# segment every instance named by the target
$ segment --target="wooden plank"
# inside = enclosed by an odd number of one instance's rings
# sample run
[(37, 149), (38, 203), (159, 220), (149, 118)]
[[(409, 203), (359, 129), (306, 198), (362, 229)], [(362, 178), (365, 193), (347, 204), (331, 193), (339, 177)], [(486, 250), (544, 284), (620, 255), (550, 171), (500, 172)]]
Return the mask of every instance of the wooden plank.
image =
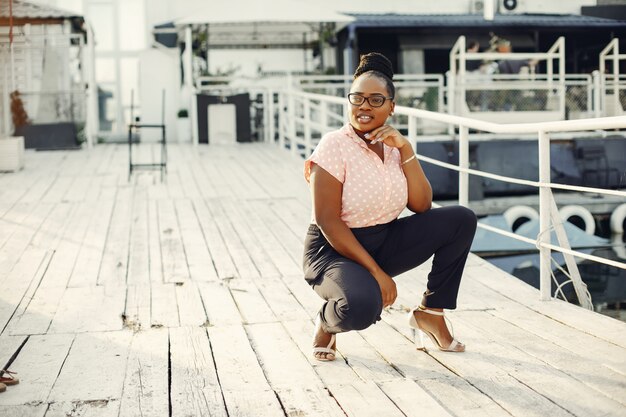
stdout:
[(309, 317), (314, 317), (319, 311), (324, 301), (312, 288), (305, 280), (302, 273), (298, 275), (293, 275), (283, 276), (281, 281), (286, 285), (290, 292), (297, 300), (299, 304), (303, 306), (303, 308)]
[(151, 283), (156, 284), (162, 284), (165, 282), (163, 276), (163, 266), (160, 242), (160, 228), (159, 230), (157, 201), (148, 201), (148, 227), (149, 249), (149, 274)]
[[(49, 259), (49, 252), (36, 248), (30, 247), (22, 256), (16, 265), (0, 284), (0, 333), (4, 332), (9, 322), (18, 311), (19, 306), (32, 282), (35, 281), (34, 285), (37, 285), (43, 274), (43, 271)], [(28, 299), (23, 302), (27, 303)]]
[(168, 383), (169, 335), (167, 329), (151, 329), (144, 331), (138, 332), (133, 335), (127, 362), (119, 415), (126, 417), (164, 416), (169, 414), (169, 390)]
[(129, 233), (132, 216), (132, 188), (118, 189), (118, 193), (113, 210), (107, 235), (98, 276), (98, 285), (115, 286), (121, 286), (126, 285), (127, 281), (129, 240), (130, 235)]
[(181, 157), (186, 161), (185, 168), (189, 168), (191, 174), (197, 188), (204, 199), (216, 198), (218, 195), (211, 177), (207, 175), (203, 168), (204, 163), (207, 163), (204, 150), (200, 148), (198, 148), (191, 152), (191, 148), (187, 147), (181, 147)]
[(177, 302), (175, 284), (162, 284), (164, 285), (153, 284), (151, 288), (151, 327), (159, 327), (163, 326), (168, 327), (176, 327), (180, 325)]
[(170, 329), (171, 385), (170, 391), (171, 403), (171, 417), (188, 416), (220, 416), (227, 417), (227, 413), (221, 391), (212, 353), (212, 349), (206, 331), (202, 328), (181, 327)]
[(453, 415), (445, 409), (445, 407), (438, 402), (432, 397), (422, 388), (413, 381), (408, 379), (394, 380), (382, 382), (378, 384), (380, 388), (385, 394), (402, 412), (407, 417), (421, 417), (426, 415), (430, 417), (452, 417)]
[(284, 327), (279, 323), (265, 323), (245, 326), (253, 347), (258, 357), (267, 379), (273, 388), (281, 388), (294, 386), (323, 388), (323, 383), (315, 373), (311, 365), (297, 347)]
[[(388, 363), (384, 359), (376, 350), (363, 339), (359, 332), (348, 332), (338, 335), (338, 348), (341, 352), (344, 358), (353, 369), (363, 380), (368, 381), (379, 382), (404, 378), (401, 374)], [(385, 343), (389, 343), (387, 339)]]
[(44, 267), (39, 278), (33, 280), (25, 298), (26, 302), (21, 303), (16, 316), (7, 330), (12, 334), (42, 334), (46, 332), (55, 313), (72, 273), (89, 221), (90, 213), (95, 206), (91, 204), (79, 204), (74, 214), (70, 219), (57, 246), (56, 250), (52, 253)]
[[(336, 360), (331, 362), (322, 362), (318, 361), (313, 357), (312, 350), (312, 343), (314, 327), (311, 320), (303, 321), (289, 321), (281, 323), (287, 331), (290, 337), (298, 347), (303, 356), (313, 368), (323, 383), (327, 386), (330, 384), (345, 385), (362, 382), (360, 378), (342, 357), (340, 351), (337, 351)], [(339, 335), (338, 339), (340, 344), (341, 335)]]
[(133, 204), (132, 221), (130, 231), (130, 238), (128, 260), (128, 274), (127, 281), (128, 285), (149, 285), (150, 281), (150, 260), (148, 225), (148, 205), (145, 191), (141, 192), (135, 192)]
[(211, 256), (211, 259), (214, 265), (220, 279), (230, 279), (238, 276), (236, 268), (224, 241), (210, 211), (206, 205), (212, 202), (204, 202), (204, 204), (198, 203), (194, 205), (203, 234)]
[(41, 204), (36, 206), (34, 210), (22, 221), (18, 225), (18, 226), (1, 248), (0, 255), (0, 281), (8, 276), (11, 270), (20, 258), (37, 233), (51, 211), (53, 207), (47, 204)]
[(254, 234), (247, 225), (247, 223), (239, 207), (240, 203), (230, 199), (224, 199), (220, 200), (212, 200), (214, 206), (219, 206), (219, 208), (228, 218), (235, 232), (244, 246), (252, 261), (262, 277), (275, 277), (280, 275), (278, 270), (259, 242)]
[(286, 415), (290, 416), (325, 417), (329, 416), (336, 417), (345, 417), (344, 412), (326, 388), (291, 386), (293, 387), (282, 387), (275, 390), (285, 411)]
[(126, 287), (106, 287), (99, 286), (93, 287), (68, 288), (63, 295), (56, 314), (50, 326), (49, 333), (59, 333), (70, 332), (74, 333), (85, 332), (110, 331), (121, 330), (123, 326), (122, 313), (123, 315), (126, 295)]
[(100, 400), (77, 401), (67, 402), (59, 402), (51, 404), (45, 416), (46, 417), (65, 417), (69, 416), (76, 417), (117, 417), (119, 412), (120, 402), (114, 399), (104, 399)]
[[(363, 331), (360, 332), (361, 336), (370, 343), (383, 358), (401, 372), (404, 377), (419, 380), (453, 377), (455, 376), (450, 370), (445, 367), (445, 362), (441, 363), (435, 360), (426, 353), (416, 350), (414, 343), (408, 338), (389, 325), (390, 318), (388, 313), (384, 313), (383, 316), (384, 321), (376, 324)], [(342, 352), (351, 347), (342, 345), (349, 343), (342, 343), (340, 347)], [(405, 316), (402, 313), (402, 320)]]
[[(511, 276), (510, 279), (500, 279), (503, 272), (493, 265), (486, 263), (482, 263), (475, 267), (468, 269), (468, 273), (478, 281), (513, 300), (524, 300), (524, 304), (534, 310), (567, 325), (626, 349), (626, 323), (592, 312), (583, 309), (569, 303), (558, 300), (554, 300), (550, 302), (543, 302), (539, 300), (538, 291), (520, 280)], [(495, 273), (486, 272), (491, 271)]]
[(22, 405), (16, 406), (4, 405), (0, 404), (0, 415), (4, 416), (17, 417), (44, 417), (48, 409), (48, 404), (32, 405)]
[(400, 409), (372, 382), (363, 382), (347, 385), (330, 385), (329, 390), (342, 409), (348, 417), (377, 417), (381, 416), (396, 417), (403, 417), (404, 415)]
[(300, 264), (294, 261), (271, 231), (269, 226), (264, 219), (260, 217), (255, 213), (254, 209), (250, 207), (248, 202), (241, 202), (239, 205), (242, 217), (246, 222), (247, 226), (255, 236), (267, 255), (272, 261), (282, 275), (295, 275), (303, 273)]
[(18, 405), (35, 404), (45, 402), (63, 366), (75, 336), (71, 334), (63, 334), (61, 335), (53, 335), (31, 336), (11, 366), (12, 371), (18, 372), (20, 383), (12, 387), (5, 392), (1, 394), (0, 403), (4, 405)]
[[(300, 264), (303, 255), (302, 248), (302, 243), (304, 235), (298, 236), (291, 230), (286, 225), (282, 219), (275, 212), (274, 206), (281, 205), (278, 201), (267, 200), (263, 201), (254, 201), (250, 202), (250, 207), (274, 235), (286, 252), (296, 262)], [(302, 227), (302, 232), (306, 233), (306, 228)]]
[[(545, 367), (545, 372), (540, 375), (541, 379), (532, 385), (534, 389), (538, 390), (543, 387), (549, 398), (557, 379), (559, 386), (571, 385), (569, 392), (579, 392), (575, 399), (584, 399), (585, 406), (600, 402), (596, 407), (599, 410), (611, 403), (607, 398), (620, 403), (622, 407), (626, 405), (626, 398), (622, 395), (626, 390), (626, 376), (601, 365), (595, 360), (587, 357), (594, 356), (603, 357), (595, 352), (582, 356), (573, 353), (549, 342), (502, 319), (497, 318), (489, 314), (479, 314), (475, 312), (466, 312), (461, 316), (465, 323), (470, 325), (480, 315), (481, 330), (487, 333), (503, 347), (498, 349), (512, 350), (510, 354), (516, 357), (510, 361), (524, 361), (533, 364), (536, 368)], [(622, 352), (615, 360), (626, 359), (626, 352)], [(520, 372), (517, 368), (513, 370), (518, 377), (524, 381), (520, 376)], [(570, 381), (562, 382), (565, 376), (560, 373), (567, 375)], [(562, 406), (572, 411), (569, 403)], [(588, 389), (582, 388), (579, 383), (584, 384)], [(575, 368), (571, 367), (573, 363), (577, 364)], [(533, 357), (527, 359), (526, 354)], [(519, 351), (525, 354), (520, 356)], [(606, 412), (615, 412), (608, 409)], [(532, 374), (528, 378), (533, 378)]]
[(90, 222), (84, 238), (84, 242), (77, 257), (68, 286), (73, 287), (77, 287), (92, 286), (96, 285), (106, 243), (108, 229), (110, 223), (114, 205), (112, 200), (100, 201), (96, 206), (93, 213), (90, 218)]
[(252, 279), (260, 277), (260, 274), (242, 242), (229, 221), (229, 220), (221, 208), (219, 201), (209, 201), (207, 206), (211, 212), (214, 221), (221, 235), (238, 272), (238, 277)]
[(290, 320), (307, 320), (309, 316), (302, 306), (285, 285), (280, 278), (265, 278), (254, 281), (257, 287), (273, 312), (276, 317), (281, 321)]
[(271, 309), (255, 285), (253, 281), (242, 279), (234, 279), (229, 281), (229, 286), (232, 296), (245, 323), (252, 323), (275, 322), (276, 318)]
[(197, 285), (193, 282), (186, 282), (188, 283), (177, 285), (175, 286), (179, 320), (181, 326), (200, 326), (208, 324), (208, 320)]
[(59, 402), (116, 399), (121, 398), (127, 359), (132, 333), (127, 331), (114, 332), (86, 333), (77, 335), (47, 401)]
[(173, 202), (165, 200), (159, 200), (157, 203), (160, 235), (164, 282), (169, 283), (183, 282), (190, 279), (189, 272), (185, 259), (185, 254), (179, 226)]
[(151, 289), (150, 285), (129, 285), (126, 290), (126, 298), (123, 318), (124, 326), (135, 331), (149, 329), (151, 326)]
[[(498, 417), (511, 417), (511, 414), (498, 403), (491, 398), (482, 391), (478, 389), (463, 378), (435, 378), (423, 380), (415, 380), (426, 392), (434, 398), (454, 415), (469, 417), (479, 417), (483, 416)], [(532, 409), (531, 404), (527, 404), (528, 409)]]
[(200, 199), (193, 202), (189, 200), (177, 200), (175, 203), (177, 215), (179, 220), (181, 237), (183, 242), (186, 261), (190, 276), (193, 281), (218, 281), (218, 276), (213, 264), (212, 259), (195, 210), (195, 206), (204, 204)]
[(2, 335), (0, 338), (0, 367), (4, 367), (4, 366), (25, 340), (25, 337), (21, 336), (16, 336)]
[(71, 177), (57, 176), (55, 180), (51, 186), (43, 196), (42, 195), (41, 201), (51, 203), (62, 203), (62, 198), (68, 190), (72, 184), (73, 180)]
[(239, 391), (247, 391), (251, 396), (254, 392), (268, 391), (270, 387), (248, 337), (242, 325), (209, 327), (207, 330), (222, 390)]
[(197, 284), (203, 301), (210, 325), (215, 326), (220, 326), (237, 324), (241, 323), (243, 319), (240, 313), (229, 289), (226, 281), (222, 282), (203, 282)]

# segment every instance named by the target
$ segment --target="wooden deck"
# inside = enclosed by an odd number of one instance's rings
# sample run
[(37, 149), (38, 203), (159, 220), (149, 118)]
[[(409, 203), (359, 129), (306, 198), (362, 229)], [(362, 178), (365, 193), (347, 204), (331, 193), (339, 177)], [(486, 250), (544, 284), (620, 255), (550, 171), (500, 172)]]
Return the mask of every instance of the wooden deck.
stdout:
[(321, 302), (303, 280), (300, 267), (303, 241), (309, 217), (309, 194), (302, 176), (302, 162), (270, 145), (253, 144), (228, 147), (170, 145), (167, 181), (161, 185), (157, 172), (138, 172), (128, 183), (126, 146), (102, 145), (93, 150), (62, 152), (28, 152), (25, 171), (0, 175), (0, 366), (22, 347), (10, 368), (19, 373), (21, 383), (0, 394), (0, 417), (113, 416), (385, 416), (524, 416), (626, 416), (626, 324), (558, 301), (539, 302), (537, 291), (472, 255), (465, 270), (458, 310), (450, 314), (457, 336), (469, 346), (465, 354), (417, 351), (411, 344), (404, 312), (421, 299), (428, 265), (397, 278), (400, 293), (395, 305), (383, 313), (383, 320), (365, 331), (338, 335), (339, 359), (332, 363), (318, 363), (310, 357), (312, 319)]

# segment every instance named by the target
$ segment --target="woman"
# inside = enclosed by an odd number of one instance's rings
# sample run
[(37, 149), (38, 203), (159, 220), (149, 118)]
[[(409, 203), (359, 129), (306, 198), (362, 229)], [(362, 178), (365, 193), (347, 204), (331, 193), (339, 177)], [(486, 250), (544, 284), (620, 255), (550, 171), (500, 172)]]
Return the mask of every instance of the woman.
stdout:
[[(444, 322), (443, 309), (454, 309), (462, 273), (476, 227), (476, 218), (473, 212), (463, 207), (448, 207), (431, 210), (432, 190), (408, 140), (394, 128), (384, 123), (393, 112), (395, 91), (392, 66), (387, 58), (375, 52), (361, 57), (348, 98), (351, 105), (350, 122), (340, 129), (324, 135), (314, 152), (305, 162), (305, 178), (310, 184), (313, 207), (312, 221), (305, 240), (304, 263), (305, 279), (325, 301), (317, 317), (313, 345), (314, 357), (319, 360), (335, 360), (336, 333), (364, 329), (379, 320), (382, 309), (393, 304), (397, 295), (396, 286), (392, 278), (423, 263), (434, 254), (433, 266), (428, 278), (427, 288), (420, 305), (412, 310), (409, 316), (409, 325), (422, 336), (427, 334), (441, 350), (460, 352), (465, 350), (464, 345), (453, 338)], [(416, 214), (398, 219), (405, 207)]]

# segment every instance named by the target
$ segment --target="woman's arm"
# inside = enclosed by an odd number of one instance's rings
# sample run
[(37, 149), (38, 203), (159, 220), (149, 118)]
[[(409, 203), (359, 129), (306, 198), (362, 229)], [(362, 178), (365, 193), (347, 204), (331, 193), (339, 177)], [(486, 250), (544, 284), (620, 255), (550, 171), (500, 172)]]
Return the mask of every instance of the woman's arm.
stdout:
[(382, 141), (388, 146), (399, 148), (401, 162), (408, 161), (407, 163), (401, 166), (407, 181), (408, 195), (408, 201), (407, 206), (412, 212), (419, 213), (429, 210), (432, 205), (432, 189), (430, 184), (423, 171), (419, 161), (415, 158), (409, 161), (408, 160), (415, 155), (412, 146), (409, 141), (394, 128), (388, 125), (384, 125), (370, 133), (372, 140)]
[(377, 263), (358, 241), (350, 229), (341, 218), (342, 196), (342, 183), (316, 164), (312, 164), (311, 169), (310, 181), (312, 193), (313, 207), (317, 224), (320, 229), (330, 244), (339, 254), (360, 264), (372, 274), (381, 288), (384, 307), (390, 305), (395, 301), (397, 293), (395, 284), (391, 277), (383, 271)]

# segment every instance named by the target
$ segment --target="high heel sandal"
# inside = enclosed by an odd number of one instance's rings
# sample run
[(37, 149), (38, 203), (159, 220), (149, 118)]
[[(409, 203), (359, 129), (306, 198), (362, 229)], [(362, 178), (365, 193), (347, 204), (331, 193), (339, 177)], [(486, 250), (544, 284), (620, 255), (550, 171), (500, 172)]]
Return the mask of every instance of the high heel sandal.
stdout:
[(7, 386), (19, 384), (19, 379), (13, 376), (17, 374), (18, 373), (10, 371), (8, 370), (0, 370), (0, 384), (3, 384)]
[[(331, 334), (331, 339), (326, 347), (313, 347), (313, 354), (314, 358), (320, 361), (333, 361), (336, 357), (336, 353), (335, 349), (330, 348), (335, 344), (336, 338), (336, 334)], [(313, 339), (315, 340), (318, 330), (321, 326), (321, 318), (318, 313), (315, 323), (315, 327), (313, 335)], [(316, 355), (318, 353), (326, 353), (327, 355), (323, 357)], [(328, 358), (328, 353), (333, 355), (332, 359)]]
[[(418, 350), (426, 350), (424, 343), (424, 335), (428, 336), (439, 350), (449, 352), (461, 352), (465, 351), (465, 346), (457, 340), (454, 336), (452, 325), (447, 318), (444, 313), (428, 309), (421, 306), (419, 306), (410, 311), (408, 319), (409, 325), (412, 330), (414, 342), (416, 345)], [(422, 312), (433, 315), (442, 316), (450, 325), (451, 334), (453, 339), (449, 346), (445, 347), (441, 345), (439, 341), (433, 333), (421, 327), (415, 316), (416, 311)], [(416, 339), (416, 333), (419, 334), (419, 344)]]

